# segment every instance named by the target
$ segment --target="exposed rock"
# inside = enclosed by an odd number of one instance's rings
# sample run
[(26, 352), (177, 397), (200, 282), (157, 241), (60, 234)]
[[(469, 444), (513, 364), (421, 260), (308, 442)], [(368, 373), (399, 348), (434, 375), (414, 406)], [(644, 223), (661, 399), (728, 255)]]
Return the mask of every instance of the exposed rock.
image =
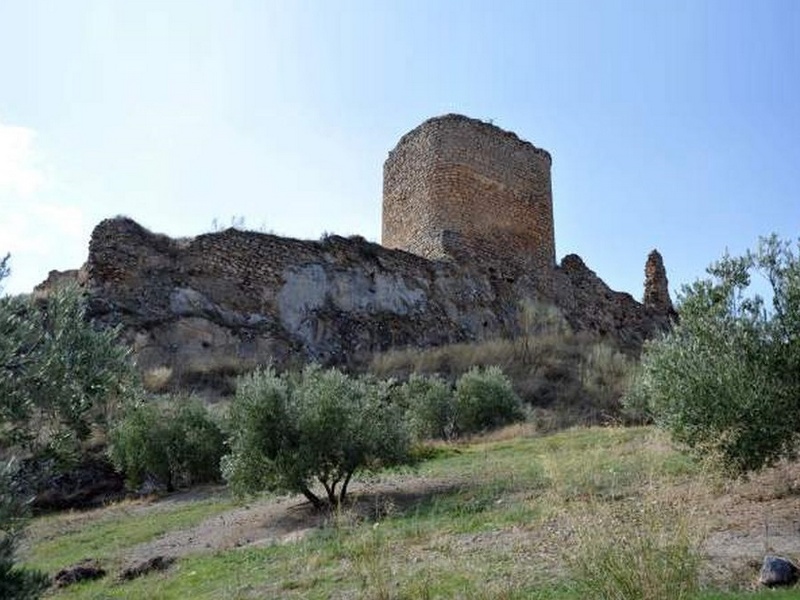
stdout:
[(770, 555), (766, 555), (759, 576), (759, 583), (768, 587), (788, 586), (793, 585), (797, 582), (800, 571), (796, 565), (787, 559), (781, 557)]
[(79, 563), (61, 570), (55, 576), (53, 582), (56, 587), (61, 588), (86, 580), (93, 580), (101, 578), (105, 576), (106, 572), (95, 559), (85, 559)]
[(656, 312), (674, 317), (676, 314), (670, 298), (668, 287), (668, 281), (662, 257), (658, 251), (654, 249), (649, 253), (645, 266), (645, 277), (643, 302), (646, 307)]
[[(573, 329), (597, 333), (636, 353), (645, 339), (670, 326), (674, 316), (662, 259), (655, 250), (649, 257), (644, 305), (626, 294), (613, 291), (574, 254), (556, 266), (549, 153), (493, 125), (456, 114), (430, 119), (402, 138), (384, 164), (384, 247), (357, 237), (328, 236), (322, 241), (304, 241), (233, 229), (180, 240), (152, 233), (126, 217), (104, 220), (93, 231), (83, 277), (90, 300), (89, 317), (102, 324), (121, 327), (142, 372), (170, 372), (170, 385), (193, 388), (210, 386), (221, 392), (229, 389), (226, 377), (271, 362), (279, 367), (312, 361), (329, 365), (358, 365), (376, 352), (405, 347), (426, 347), (520, 335), (522, 306), (534, 302), (556, 304)], [(41, 286), (41, 294), (61, 280), (54, 276)]]
[(73, 269), (64, 271), (52, 270), (49, 273), (47, 279), (35, 287), (33, 291), (34, 297), (38, 296), (45, 295), (51, 291), (72, 285), (84, 286), (86, 282), (87, 276), (85, 268)]
[(109, 325), (121, 324), (141, 369), (170, 368), (176, 381), (184, 385), (210, 373), (232, 373), (259, 365), (314, 361), (326, 364), (352, 365), (378, 351), (407, 346), (422, 347), (516, 335), (520, 332), (520, 305), (525, 299), (556, 303), (574, 330), (591, 330), (634, 350), (657, 331), (669, 326), (670, 316), (635, 301), (629, 294), (614, 292), (575, 255), (566, 256), (544, 287), (540, 279), (503, 265), (467, 264), (431, 260), (364, 241), (333, 236), (319, 242), (289, 239), (266, 234), (230, 230), (179, 241), (151, 233), (129, 219), (120, 218), (102, 221), (93, 231), (87, 267), (91, 317)]
[(119, 580), (124, 581), (128, 581), (148, 574), (155, 571), (163, 571), (170, 567), (175, 561), (175, 557), (155, 556), (123, 570), (119, 576)]
[(588, 268), (579, 256), (572, 254), (565, 257), (554, 273), (554, 302), (562, 311), (573, 330), (594, 332), (617, 342), (624, 348), (638, 350), (646, 339), (653, 337), (659, 331), (663, 331), (670, 327), (671, 315), (638, 303), (630, 294), (611, 290), (593, 271)]

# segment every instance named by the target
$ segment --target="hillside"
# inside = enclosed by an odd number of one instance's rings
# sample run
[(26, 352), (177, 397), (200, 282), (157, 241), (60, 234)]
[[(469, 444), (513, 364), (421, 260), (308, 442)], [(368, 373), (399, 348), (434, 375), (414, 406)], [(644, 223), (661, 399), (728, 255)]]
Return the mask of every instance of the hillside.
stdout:
[[(553, 435), (535, 435), (529, 426), (519, 426), (453, 446), (439, 446), (416, 469), (386, 472), (356, 487), (354, 504), (333, 515), (310, 514), (300, 498), (264, 496), (236, 505), (223, 489), (209, 488), (165, 497), (129, 501), (92, 511), (41, 517), (32, 524), (25, 553), (29, 563), (52, 573), (85, 557), (97, 560), (108, 572), (107, 578), (54, 591), (53, 598), (264, 598), (586, 598), (591, 585), (602, 585), (615, 575), (604, 571), (599, 582), (593, 566), (600, 560), (621, 560), (620, 577), (642, 576), (653, 598), (789, 598), (791, 593), (750, 593), (764, 551), (800, 554), (796, 530), (798, 466), (787, 464), (745, 482), (725, 484), (708, 476), (700, 466), (674, 450), (661, 433), (649, 428), (576, 429)], [(115, 579), (124, 567), (155, 556), (178, 558), (167, 570), (121, 583)], [(658, 586), (684, 584), (696, 567), (703, 589), (687, 595), (659, 595)], [(655, 547), (666, 551), (667, 564), (657, 571)]]

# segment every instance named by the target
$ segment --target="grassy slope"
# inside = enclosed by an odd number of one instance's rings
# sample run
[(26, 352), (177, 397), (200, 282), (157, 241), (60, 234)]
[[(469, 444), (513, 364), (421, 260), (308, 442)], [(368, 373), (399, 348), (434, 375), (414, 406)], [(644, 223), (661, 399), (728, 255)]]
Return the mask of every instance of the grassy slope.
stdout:
[[(485, 440), (452, 448), (444, 448), (415, 470), (382, 474), (381, 481), (396, 484), (397, 492), (368, 498), (373, 517), (364, 516), (364, 511), (346, 510), (332, 517), (327, 525), (297, 542), (186, 556), (168, 571), (123, 584), (115, 584), (112, 577), (52, 593), (57, 598), (340, 598), (584, 598), (584, 593), (573, 588), (572, 560), (581, 556), (586, 530), (616, 536), (615, 518), (646, 505), (679, 519), (693, 518), (692, 504), (705, 493), (704, 478), (697, 464), (674, 452), (658, 433), (648, 428), (580, 429), (545, 437), (529, 437), (521, 430), (507, 432), (508, 439)], [(129, 504), (86, 515), (60, 515), (37, 520), (31, 530), (29, 564), (51, 571), (90, 555), (112, 566), (120, 564), (127, 548), (171, 529), (181, 529), (232, 506), (224, 496), (190, 503), (174, 503), (143, 517)], [(798, 592), (742, 594), (707, 591), (700, 598), (795, 598)], [(709, 525), (703, 520), (688, 523), (693, 536)], [(674, 523), (665, 520), (662, 526), (671, 532)]]

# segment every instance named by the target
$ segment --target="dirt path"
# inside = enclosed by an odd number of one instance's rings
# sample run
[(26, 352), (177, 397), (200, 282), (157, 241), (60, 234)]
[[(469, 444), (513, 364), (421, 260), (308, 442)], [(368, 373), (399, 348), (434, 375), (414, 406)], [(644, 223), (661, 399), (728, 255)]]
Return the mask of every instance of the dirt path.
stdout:
[[(210, 552), (240, 547), (266, 545), (298, 541), (334, 518), (331, 514), (315, 512), (304, 498), (300, 495), (276, 500), (272, 498), (262, 499), (211, 517), (191, 528), (169, 532), (158, 538), (134, 547), (126, 553), (126, 562), (136, 563), (158, 555), (179, 557), (194, 553)], [(464, 483), (454, 479), (429, 479), (405, 477), (401, 480), (355, 485), (351, 493), (353, 501), (342, 518), (354, 520), (375, 519), (395, 511), (402, 511), (422, 499), (454, 490)], [(143, 507), (143, 516), (150, 510), (159, 510), (159, 502)]]

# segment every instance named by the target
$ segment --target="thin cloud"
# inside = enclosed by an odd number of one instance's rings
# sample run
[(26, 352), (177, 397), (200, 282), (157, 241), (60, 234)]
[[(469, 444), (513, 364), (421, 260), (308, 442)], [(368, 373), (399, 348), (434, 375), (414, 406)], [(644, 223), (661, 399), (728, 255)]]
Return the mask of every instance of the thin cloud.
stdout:
[(25, 127), (6, 125), (0, 122), (0, 192), (11, 192), (27, 198), (35, 193), (43, 184), (44, 176), (35, 164), (34, 147), (35, 131)]
[(36, 132), (30, 128), (0, 124), (0, 208), (4, 217), (0, 220), (0, 258), (8, 251), (11, 255), (11, 276), (4, 286), (6, 293), (19, 293), (29, 291), (46, 276), (48, 270), (70, 268), (81, 265), (87, 234), (87, 218), (84, 210), (78, 204), (55, 198), (53, 194), (58, 194), (58, 186), (49, 167), (46, 172), (36, 142)]

